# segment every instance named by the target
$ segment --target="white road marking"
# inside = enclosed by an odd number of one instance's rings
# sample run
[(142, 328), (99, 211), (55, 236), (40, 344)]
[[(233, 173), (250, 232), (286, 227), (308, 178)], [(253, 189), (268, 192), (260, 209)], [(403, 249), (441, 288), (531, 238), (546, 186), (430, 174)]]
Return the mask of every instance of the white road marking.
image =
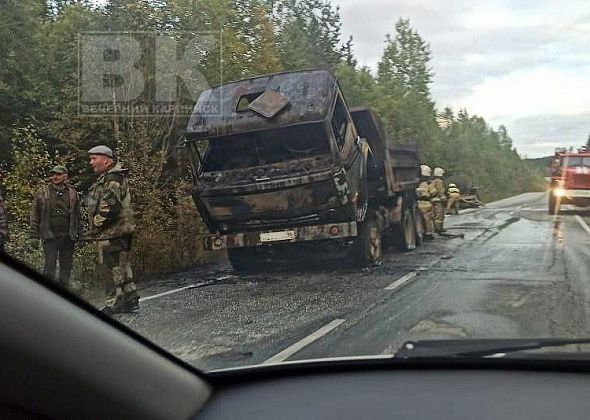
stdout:
[(413, 271), (403, 276), (395, 281), (385, 288), (385, 290), (390, 290), (392, 291), (397, 289), (409, 281), (413, 279), (418, 275), (418, 271)]
[(336, 328), (340, 325), (346, 321), (343, 319), (335, 319), (321, 328), (280, 352), (274, 356), (265, 361), (263, 364), (267, 364), (278, 363), (282, 362), (305, 347), (312, 343)]
[(444, 256), (436, 259), (423, 266), (419, 267), (413, 271), (403, 276), (396, 280), (384, 289), (387, 290), (394, 291), (415, 278), (420, 272), (425, 271), (432, 266), (440, 262), (440, 260), (445, 258)]
[(180, 288), (171, 290), (157, 294), (145, 297), (139, 299), (140, 303), (143, 302), (161, 297), (176, 293), (181, 291), (198, 287), (199, 287), (208, 283), (197, 283)]
[(582, 227), (589, 235), (590, 233), (590, 228), (583, 218), (578, 215), (575, 215), (575, 219)]
[(522, 211), (539, 212), (545, 212), (548, 210), (547, 207), (538, 207), (534, 208), (528, 207), (524, 207), (519, 209), (518, 210), (518, 211)]
[(475, 212), (481, 209), (482, 208), (471, 208), (469, 209), (463, 209), (459, 211), (459, 215), (473, 213), (471, 212)]

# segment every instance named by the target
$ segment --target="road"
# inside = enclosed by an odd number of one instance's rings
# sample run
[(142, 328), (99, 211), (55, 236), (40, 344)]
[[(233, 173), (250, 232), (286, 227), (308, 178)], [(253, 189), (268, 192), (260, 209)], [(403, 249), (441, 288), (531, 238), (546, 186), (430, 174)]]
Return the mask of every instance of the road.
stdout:
[(387, 251), (382, 265), (361, 270), (348, 266), (345, 261), (327, 261), (316, 258), (298, 262), (298, 266), (283, 270), (275, 268), (256, 274), (236, 275), (227, 263), (175, 275), (146, 285), (141, 292), (143, 296), (139, 313), (118, 316), (119, 320), (179, 357), (204, 370), (282, 361), (329, 357), (392, 354), (407, 340), (446, 338), (498, 338), (572, 336), (590, 336), (587, 314), (590, 300), (590, 229), (582, 217), (571, 213), (555, 216), (548, 215), (546, 194), (528, 193), (490, 204), (483, 208), (448, 217), (446, 222), (449, 233), (463, 233), (465, 238), (438, 238), (409, 253)]

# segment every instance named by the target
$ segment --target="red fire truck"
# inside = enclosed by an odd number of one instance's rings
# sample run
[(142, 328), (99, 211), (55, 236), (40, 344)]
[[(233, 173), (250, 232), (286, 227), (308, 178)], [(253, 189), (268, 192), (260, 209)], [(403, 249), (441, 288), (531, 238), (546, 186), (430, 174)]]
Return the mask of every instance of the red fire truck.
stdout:
[(549, 195), (549, 214), (558, 214), (562, 204), (572, 204), (578, 207), (583, 207), (590, 206), (590, 150), (584, 147), (575, 152), (564, 149), (556, 149), (553, 161), (551, 165), (551, 181)]

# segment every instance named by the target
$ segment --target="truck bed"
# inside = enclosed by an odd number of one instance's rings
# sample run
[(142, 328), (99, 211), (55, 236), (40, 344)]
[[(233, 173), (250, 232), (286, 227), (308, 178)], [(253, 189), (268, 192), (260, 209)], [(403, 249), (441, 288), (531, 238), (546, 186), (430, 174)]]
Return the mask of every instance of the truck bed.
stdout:
[(367, 140), (371, 148), (374, 161), (375, 170), (369, 170), (369, 178), (374, 187), (374, 194), (384, 193), (388, 196), (393, 196), (405, 190), (415, 189), (419, 184), (419, 157), (415, 146), (396, 144), (386, 133), (377, 115), (370, 108), (354, 108), (350, 112), (359, 135)]

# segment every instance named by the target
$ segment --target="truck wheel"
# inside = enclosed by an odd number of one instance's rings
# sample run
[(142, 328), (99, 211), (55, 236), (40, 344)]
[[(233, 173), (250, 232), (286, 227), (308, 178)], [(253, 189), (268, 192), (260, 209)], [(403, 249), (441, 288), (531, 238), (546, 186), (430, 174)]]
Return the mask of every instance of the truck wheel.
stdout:
[(231, 263), (235, 271), (238, 272), (250, 271), (258, 267), (261, 263), (261, 258), (257, 253), (255, 248), (236, 248), (232, 249), (228, 249), (228, 256)]
[(557, 196), (556, 198), (553, 194), (549, 193), (549, 214), (552, 215), (557, 215), (559, 212), (559, 207), (557, 201)]
[(415, 227), (416, 235), (416, 246), (422, 245), (424, 241), (424, 233), (425, 231), (423, 218), (422, 214), (417, 205), (414, 201), (413, 206), (413, 219)]
[(400, 226), (397, 227), (395, 231), (395, 236), (396, 244), (399, 249), (404, 252), (410, 251), (416, 249), (417, 239), (416, 241), (417, 234), (415, 222), (412, 209), (407, 207), (402, 211), (402, 218)]
[(382, 234), (377, 222), (373, 217), (369, 217), (363, 222), (358, 224), (358, 235), (354, 244), (354, 261), (356, 266), (363, 267), (379, 264), (382, 258)]

